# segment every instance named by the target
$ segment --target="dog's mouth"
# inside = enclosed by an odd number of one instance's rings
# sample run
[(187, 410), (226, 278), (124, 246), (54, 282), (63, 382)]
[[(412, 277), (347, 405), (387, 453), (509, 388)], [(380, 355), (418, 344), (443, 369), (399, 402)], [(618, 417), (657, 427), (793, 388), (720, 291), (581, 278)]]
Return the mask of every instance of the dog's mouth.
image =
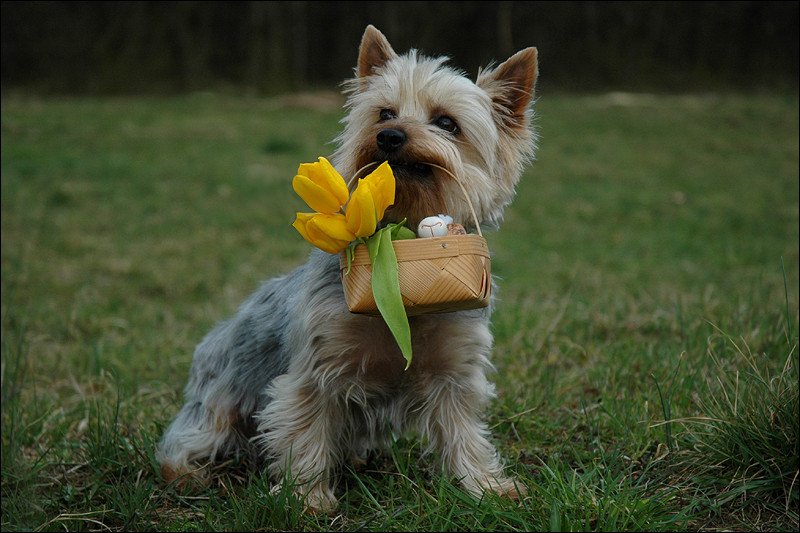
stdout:
[(395, 162), (388, 160), (390, 166), (396, 179), (414, 181), (427, 181), (433, 178), (433, 170), (431, 166), (422, 162), (410, 163), (405, 163)]
[(439, 165), (437, 161), (429, 161), (406, 157), (392, 157), (385, 154), (370, 154), (371, 156), (364, 162), (357, 173), (358, 177), (363, 177), (384, 162), (388, 162), (395, 178), (395, 200), (385, 213), (384, 222), (399, 222), (405, 219), (408, 227), (415, 228), (423, 218), (440, 213), (446, 213), (446, 208), (439, 182), (442, 172), (449, 174), (444, 167)]

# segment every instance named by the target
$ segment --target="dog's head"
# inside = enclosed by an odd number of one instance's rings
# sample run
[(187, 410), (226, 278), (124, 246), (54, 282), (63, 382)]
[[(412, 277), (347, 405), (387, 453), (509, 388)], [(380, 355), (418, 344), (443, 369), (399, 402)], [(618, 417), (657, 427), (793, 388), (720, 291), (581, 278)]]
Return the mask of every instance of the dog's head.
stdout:
[(495, 225), (502, 217), (503, 209), (511, 200), (524, 166), (533, 156), (537, 137), (531, 130), (533, 90), (537, 74), (537, 51), (534, 47), (522, 50), (497, 67), (480, 72), (475, 83), (445, 64), (447, 57), (427, 58), (413, 50), (403, 55), (397, 55), (383, 34), (369, 25), (362, 38), (355, 78), (346, 82), (348, 115), (343, 120), (345, 127), (338, 139), (339, 148), (331, 158), (334, 165), (347, 180), (384, 161), (389, 161), (396, 178), (395, 204), (386, 212), (386, 222), (398, 222), (406, 217), (412, 229), (424, 217), (444, 212), (466, 227), (474, 227), (472, 207), (482, 224)]

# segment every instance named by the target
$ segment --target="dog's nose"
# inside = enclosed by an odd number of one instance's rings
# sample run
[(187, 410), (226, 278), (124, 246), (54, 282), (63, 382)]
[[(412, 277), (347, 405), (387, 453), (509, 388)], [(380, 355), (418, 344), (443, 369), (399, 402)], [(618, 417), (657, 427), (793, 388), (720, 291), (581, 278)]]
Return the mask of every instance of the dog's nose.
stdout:
[(380, 131), (377, 135), (376, 139), (378, 148), (386, 153), (390, 153), (396, 151), (405, 144), (407, 137), (403, 130), (388, 128)]

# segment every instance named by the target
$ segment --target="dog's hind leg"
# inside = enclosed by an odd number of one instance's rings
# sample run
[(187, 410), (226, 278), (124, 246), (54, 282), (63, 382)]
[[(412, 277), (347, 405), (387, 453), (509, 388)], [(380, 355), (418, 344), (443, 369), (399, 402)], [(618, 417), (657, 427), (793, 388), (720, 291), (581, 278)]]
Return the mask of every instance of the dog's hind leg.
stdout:
[(243, 432), (242, 421), (236, 411), (222, 406), (209, 406), (200, 401), (189, 401), (183, 407), (165, 434), (157, 451), (156, 457), (161, 466), (162, 477), (168, 482), (176, 481), (179, 486), (185, 485), (188, 480), (192, 479), (204, 482), (206, 478), (206, 466), (218, 458), (227, 456), (246, 446), (247, 440)]
[(283, 343), (281, 336), (287, 317), (284, 301), (290, 292), (279, 290), (280, 285), (267, 282), (242, 305), (236, 316), (214, 328), (196, 348), (185, 393), (185, 404), (163, 437), (156, 454), (165, 481), (172, 481), (186, 473), (202, 480), (205, 476), (204, 465), (245, 450), (252, 455), (256, 452), (249, 439), (255, 432), (254, 413), (263, 407), (264, 399), (262, 393), (265, 386), (275, 376), (285, 372), (288, 364), (281, 350)]
[(196, 349), (188, 383), (184, 392), (185, 404), (165, 433), (158, 447), (156, 458), (161, 465), (162, 476), (168, 483), (180, 478), (178, 485), (192, 478), (203, 481), (206, 477), (206, 466), (247, 446), (246, 434), (252, 419), (251, 415), (255, 407), (254, 394), (244, 394), (240, 386), (243, 380), (237, 378), (241, 358), (231, 355), (224, 333), (231, 326), (225, 325), (210, 333)]

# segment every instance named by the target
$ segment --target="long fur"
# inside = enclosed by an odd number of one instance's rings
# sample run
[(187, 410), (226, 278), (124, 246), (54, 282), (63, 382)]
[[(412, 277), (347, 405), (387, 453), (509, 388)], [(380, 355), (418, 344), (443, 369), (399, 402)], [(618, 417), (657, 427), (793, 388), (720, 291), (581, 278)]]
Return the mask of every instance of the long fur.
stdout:
[[(291, 479), (311, 510), (329, 510), (335, 506), (332, 480), (343, 461), (389, 444), (392, 435), (416, 433), (441, 457), (443, 469), (476, 495), (486, 489), (515, 498), (519, 495), (514, 481), (506, 477), (482, 416), (495, 391), (486, 376), (494, 369), (489, 359), (493, 340), (488, 323), (492, 308), (410, 317), (414, 358), (409, 370), (383, 318), (349, 313), (344, 296), (337, 257), (314, 249), (306, 263), (285, 276), (268, 281), (243, 304), (234, 317), (213, 329), (196, 348), (185, 393), (185, 404), (163, 437), (156, 454), (166, 480), (204, 477), (207, 464), (243, 451), (268, 460), (269, 475), (277, 481)], [(363, 166), (385, 157), (375, 146), (376, 134), (383, 128), (401, 128), (410, 139), (396, 160), (401, 163), (434, 163), (448, 169), (447, 175), (432, 167), (431, 175), (398, 177), (398, 201), (387, 213), (387, 220), (407, 218), (411, 221), (438, 212), (448, 213), (468, 227), (474, 226), (461, 185), (469, 196), (482, 225), (497, 225), (525, 166), (534, 153), (536, 136), (530, 130), (532, 90), (536, 75), (536, 49), (525, 49), (496, 69), (480, 73), (477, 85), (445, 64), (445, 58), (426, 58), (413, 51), (398, 57), (381, 33), (369, 26), (362, 39), (356, 77), (347, 84), (348, 112), (332, 162), (343, 176), (350, 176)], [(438, 129), (431, 119), (444, 114), (457, 120), (458, 134)], [(397, 116), (380, 124), (376, 117), (387, 107)]]

